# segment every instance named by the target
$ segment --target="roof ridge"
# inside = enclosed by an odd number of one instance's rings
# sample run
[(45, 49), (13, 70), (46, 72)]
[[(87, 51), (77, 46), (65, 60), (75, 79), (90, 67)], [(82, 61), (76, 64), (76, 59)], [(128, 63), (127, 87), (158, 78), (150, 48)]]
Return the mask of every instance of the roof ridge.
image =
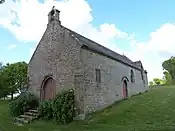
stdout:
[(131, 60), (127, 57), (120, 54), (102, 45), (101, 45), (98, 43), (78, 33), (70, 29), (67, 29), (69, 28), (63, 26), (63, 27), (74, 34), (72, 35), (76, 35), (73, 37), (75, 37), (80, 41), (82, 42), (82, 45), (84, 45), (91, 49), (101, 53), (104, 55), (109, 56), (107, 57), (112, 57), (114, 59), (119, 61), (132, 67), (137, 69), (141, 70), (141, 68), (135, 64), (134, 64), (132, 60)]

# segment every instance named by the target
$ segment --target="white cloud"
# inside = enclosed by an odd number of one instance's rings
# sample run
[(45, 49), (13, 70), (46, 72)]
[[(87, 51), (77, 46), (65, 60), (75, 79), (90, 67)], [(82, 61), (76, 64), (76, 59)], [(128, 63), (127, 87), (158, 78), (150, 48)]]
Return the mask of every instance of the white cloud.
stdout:
[[(130, 57), (134, 61), (138, 60), (142, 61), (144, 66), (148, 71), (149, 81), (154, 77), (162, 77), (162, 70), (161, 63), (171, 55), (174, 54), (173, 47), (175, 40), (174, 33), (175, 35), (175, 25), (168, 23), (163, 25), (158, 29), (150, 34), (150, 39), (146, 42), (141, 42), (136, 40), (133, 34), (129, 34), (117, 28), (116, 25), (108, 23), (103, 23), (97, 28), (92, 26), (93, 17), (91, 13), (92, 10), (87, 1), (83, 0), (62, 0), (58, 1), (50, 0), (45, 0), (44, 3), (40, 3), (36, 0), (18, 0), (16, 3), (11, 0), (7, 0), (4, 4), (0, 5), (0, 25), (9, 30), (15, 35), (18, 40), (27, 41), (34, 41), (38, 43), (47, 25), (47, 16), (53, 5), (61, 11), (60, 17), (62, 25), (63, 25), (71, 29), (76, 31), (81, 34), (117, 52), (122, 53)], [(118, 48), (114, 42), (111, 43), (111, 41), (115, 41), (117, 39), (124, 39), (128, 40), (130, 51), (127, 52), (123, 50)], [(33, 47), (30, 51), (30, 57), (34, 50)]]
[(175, 25), (173, 24), (167, 23), (163, 25), (158, 29), (154, 32), (152, 32), (150, 36), (151, 36), (151, 39), (148, 44), (150, 50), (151, 47), (151, 49), (153, 48), (157, 51), (168, 51), (172, 53), (174, 52), (173, 48), (175, 44), (175, 39), (174, 35), (175, 31)]
[(15, 44), (10, 44), (8, 47), (9, 50), (11, 50), (17, 47), (16, 46)]
[(63, 25), (68, 27), (82, 34), (86, 34), (86, 36), (91, 37), (91, 32), (97, 33), (101, 36), (106, 35), (107, 40), (108, 39), (116, 36), (118, 37), (122, 37), (127, 34), (123, 32), (116, 28), (114, 24), (108, 24), (106, 23), (101, 25), (99, 30), (95, 28), (92, 27), (91, 23), (93, 19), (92, 15), (91, 14), (91, 8), (88, 3), (84, 0), (66, 0), (59, 1), (49, 0), (45, 0), (44, 4), (40, 3), (36, 0), (18, 0), (18, 2), (13, 2), (12, 0), (8, 0), (5, 4), (0, 5), (0, 12), (2, 11), (5, 13), (0, 14), (0, 25), (10, 30), (19, 40), (30, 41), (38, 41), (41, 37), (47, 25), (47, 16), (53, 5), (55, 5), (55, 7), (61, 11), (60, 18)]
[[(175, 44), (175, 36), (174, 38), (175, 30), (175, 25), (173, 24), (167, 23), (163, 25), (158, 29), (150, 34), (150, 39), (147, 44), (147, 55), (148, 53), (150, 57), (150, 59), (155, 66), (155, 71), (153, 72), (157, 71), (157, 76), (159, 71), (161, 73), (162, 72), (158, 70), (162, 70), (162, 66), (161, 65), (164, 60), (168, 59), (173, 55), (175, 56), (174, 48)], [(150, 54), (153, 54), (152, 57)]]
[(175, 44), (175, 36), (174, 38), (175, 30), (175, 25), (173, 24), (167, 23), (163, 25), (160, 28), (155, 31), (150, 33), (150, 38), (147, 42), (143, 43), (136, 41), (134, 41), (133, 48), (134, 49), (130, 52), (128, 52), (128, 56), (133, 59), (136, 60), (140, 59), (141, 60), (142, 60), (144, 66), (148, 71), (149, 80), (151, 80), (156, 77), (161, 78), (163, 77), (162, 62), (167, 59), (169, 59), (172, 55), (175, 56), (174, 48)]
[[(114, 39), (117, 38), (123, 39), (128, 37), (128, 34), (118, 29), (114, 24), (110, 24), (106, 23), (99, 25), (99, 28), (95, 28), (91, 23), (93, 19), (91, 12), (92, 10), (88, 3), (84, 0), (66, 0), (59, 1), (49, 0), (45, 0), (44, 4), (40, 3), (36, 0), (30, 0), (32, 1), (24, 0), (18, 0), (18, 2), (13, 2), (10, 0), (5, 3), (6, 4), (0, 5), (4, 11), (6, 8), (6, 12), (9, 12), (7, 16), (7, 14), (2, 16), (0, 14), (0, 21), (3, 20), (0, 24), (2, 26), (8, 29), (15, 35), (17, 39), (24, 41), (37, 41), (36, 43), (39, 41), (47, 25), (47, 17), (48, 13), (52, 8), (53, 4), (55, 7), (61, 11), (60, 17), (62, 25), (63, 25), (71, 29), (76, 31), (81, 34), (98, 42), (107, 47), (108, 47), (113, 50), (117, 50), (121, 52), (120, 48), (119, 50), (114, 44), (109, 47), (109, 41)], [(0, 7), (0, 11), (1, 13), (1, 9)]]

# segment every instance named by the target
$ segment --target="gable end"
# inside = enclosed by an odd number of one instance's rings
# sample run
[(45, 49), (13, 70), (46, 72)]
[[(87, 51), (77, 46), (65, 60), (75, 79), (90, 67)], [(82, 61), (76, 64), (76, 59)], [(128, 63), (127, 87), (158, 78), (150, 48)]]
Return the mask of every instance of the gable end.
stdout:
[(28, 61), (28, 66), (30, 64), (33, 59), (34, 56), (39, 46), (45, 35), (47, 31), (47, 27), (46, 29), (40, 40), (33, 53), (31, 57), (29, 63)]

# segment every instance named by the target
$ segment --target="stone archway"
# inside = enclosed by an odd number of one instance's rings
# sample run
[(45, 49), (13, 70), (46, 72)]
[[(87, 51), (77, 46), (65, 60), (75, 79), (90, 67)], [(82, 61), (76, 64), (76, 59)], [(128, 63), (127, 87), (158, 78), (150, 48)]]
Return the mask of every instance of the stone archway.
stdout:
[(47, 100), (55, 98), (56, 94), (56, 84), (55, 80), (51, 77), (46, 77), (43, 81), (41, 89), (41, 100)]
[(123, 82), (123, 96), (125, 100), (128, 96), (127, 81), (125, 79)]

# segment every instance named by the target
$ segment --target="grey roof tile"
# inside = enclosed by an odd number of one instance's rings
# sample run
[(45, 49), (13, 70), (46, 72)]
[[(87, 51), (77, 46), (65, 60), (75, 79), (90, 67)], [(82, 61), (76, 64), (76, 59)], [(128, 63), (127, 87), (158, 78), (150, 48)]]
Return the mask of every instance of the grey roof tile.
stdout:
[(90, 49), (94, 51), (104, 55), (111, 58), (116, 60), (129, 66), (137, 69), (141, 70), (140, 65), (139, 67), (136, 63), (135, 65), (134, 62), (127, 57), (123, 55), (121, 55), (101, 45), (81, 35), (65, 27), (63, 28), (67, 29), (70, 33), (71, 31), (71, 34), (77, 38), (82, 45), (84, 45)]

